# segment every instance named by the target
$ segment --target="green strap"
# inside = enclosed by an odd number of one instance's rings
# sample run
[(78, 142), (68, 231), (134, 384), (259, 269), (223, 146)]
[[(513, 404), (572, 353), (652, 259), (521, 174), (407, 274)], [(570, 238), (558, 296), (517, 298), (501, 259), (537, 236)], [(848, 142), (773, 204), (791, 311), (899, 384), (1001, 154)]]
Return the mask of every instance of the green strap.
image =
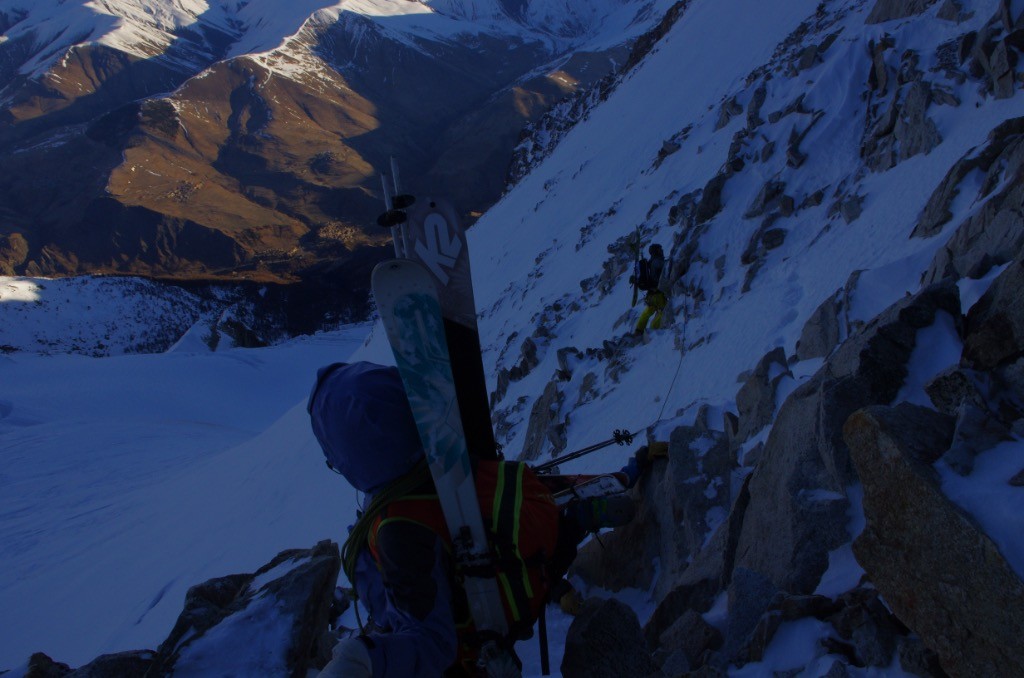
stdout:
[(525, 465), (520, 463), (511, 464), (503, 462), (499, 464), (496, 484), (491, 526), (492, 532), (498, 539), (497, 547), (503, 564), (515, 563), (519, 566), (499, 573), (499, 580), (510, 606), (513, 620), (520, 621), (529, 617), (530, 603), (533, 594), (527, 569), (518, 548), (523, 491), (522, 484)]
[(366, 510), (359, 516), (341, 550), (343, 569), (350, 583), (355, 587), (355, 568), (359, 555), (368, 545), (369, 532), (375, 520), (392, 501), (406, 496), (425, 483), (430, 477), (428, 465), (425, 459), (420, 462), (408, 473), (393, 481), (375, 494)]

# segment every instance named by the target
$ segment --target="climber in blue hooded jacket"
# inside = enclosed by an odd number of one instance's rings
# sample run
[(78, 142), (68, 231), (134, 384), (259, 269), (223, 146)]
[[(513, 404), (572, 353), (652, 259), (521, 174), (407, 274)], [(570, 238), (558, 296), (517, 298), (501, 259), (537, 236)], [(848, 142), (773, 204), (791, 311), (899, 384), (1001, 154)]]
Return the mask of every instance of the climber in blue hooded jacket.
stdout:
[[(332, 659), (320, 674), (322, 678), (354, 678), (463, 676), (475, 673), (475, 650), (471, 640), (460, 638), (456, 629), (470, 622), (464, 591), (456, 585), (454, 566), (442, 537), (421, 512), (416, 519), (382, 519), (384, 510), (377, 507), (420, 502), (436, 492), (426, 468), (425, 455), (398, 369), (359, 361), (351, 364), (337, 363), (321, 369), (307, 406), (313, 431), (330, 466), (365, 496), (362, 514), (342, 552), (345, 568), (358, 595), (381, 632), (344, 639), (336, 643)], [(633, 500), (621, 495), (617, 500), (598, 498), (572, 502), (555, 514), (554, 524), (532, 523), (533, 535), (548, 529), (557, 534), (557, 543), (545, 567), (556, 582), (574, 559), (579, 541), (590, 531), (625, 524), (633, 517)], [(624, 470), (634, 483), (639, 474), (637, 455)], [(510, 661), (517, 662), (509, 646)]]
[[(370, 677), (439, 677), (456, 662), (457, 643), (449, 558), (441, 540), (430, 530), (409, 522), (392, 522), (380, 528), (377, 539), (380, 567), (366, 548), (358, 556), (353, 585), (377, 626), (389, 630), (385, 633), (340, 640), (334, 648), (333, 658), (320, 676)], [(368, 363), (334, 364), (320, 370), (308, 404), (313, 430), (331, 467), (345, 477), (355, 489), (367, 494), (366, 501), (378, 490), (411, 471), (425, 456), (409, 406), (397, 369)]]

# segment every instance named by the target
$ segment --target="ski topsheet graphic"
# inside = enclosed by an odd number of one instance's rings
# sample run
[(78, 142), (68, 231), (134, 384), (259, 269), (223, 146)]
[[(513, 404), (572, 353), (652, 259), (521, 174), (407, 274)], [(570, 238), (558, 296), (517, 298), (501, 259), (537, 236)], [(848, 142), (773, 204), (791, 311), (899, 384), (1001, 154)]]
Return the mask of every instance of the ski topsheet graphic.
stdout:
[(372, 273), (373, 294), (404, 384), (452, 539), (456, 563), (464, 575), (464, 586), (477, 630), (504, 636), (508, 631), (496, 578), (473, 575), (491, 567), (491, 556), (477, 498), (466, 438), (464, 434), (441, 308), (434, 279), (425, 267), (414, 261), (400, 259), (379, 264)]
[(430, 197), (416, 200), (406, 211), (407, 219), (402, 226), (402, 247), (405, 257), (418, 261), (426, 268), (436, 283), (455, 385), (461, 410), (461, 418), (470, 453), (479, 459), (496, 459), (498, 455), (491, 422), (477, 323), (468, 245), (458, 214), (450, 203)]
[(445, 201), (429, 197), (418, 200), (408, 208), (405, 237), (408, 248), (405, 254), (406, 258), (417, 260), (427, 269), (438, 283), (439, 297), (444, 317), (466, 327), (476, 328), (476, 315), (468, 248), (459, 217), (454, 208)]

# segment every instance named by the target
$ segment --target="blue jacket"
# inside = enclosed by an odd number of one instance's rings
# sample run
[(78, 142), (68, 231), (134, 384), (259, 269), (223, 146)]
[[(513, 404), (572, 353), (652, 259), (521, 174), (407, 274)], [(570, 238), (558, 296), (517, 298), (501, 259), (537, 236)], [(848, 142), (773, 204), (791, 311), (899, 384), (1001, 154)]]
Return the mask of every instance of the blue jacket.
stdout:
[[(436, 678), (456, 662), (458, 645), (454, 619), (450, 558), (440, 538), (429, 529), (411, 522), (397, 521), (382, 525), (377, 534), (377, 549), (381, 562), (379, 569), (368, 549), (361, 553), (353, 583), (376, 624), (388, 631), (363, 638), (369, 649), (375, 678)], [(371, 493), (410, 471), (425, 456), (398, 369), (364, 362), (348, 364), (337, 363), (319, 370), (308, 404), (312, 428), (330, 466), (342, 474), (359, 491)]]
[(377, 547), (381, 562), (379, 570), (368, 550), (364, 550), (357, 565), (355, 586), (375, 622), (389, 631), (365, 637), (371, 656), (374, 678), (437, 678), (456, 662), (458, 645), (453, 608), (453, 593), (450, 581), (450, 558), (440, 539), (430, 529), (405, 521), (388, 523), (379, 529)]

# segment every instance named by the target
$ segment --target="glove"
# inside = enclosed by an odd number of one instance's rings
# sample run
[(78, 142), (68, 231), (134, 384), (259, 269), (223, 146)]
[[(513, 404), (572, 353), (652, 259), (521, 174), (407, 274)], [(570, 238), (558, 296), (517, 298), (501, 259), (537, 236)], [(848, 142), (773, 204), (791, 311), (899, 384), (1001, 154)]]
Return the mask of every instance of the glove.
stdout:
[(631, 488), (639, 481), (640, 477), (652, 464), (654, 459), (662, 458), (667, 458), (668, 454), (668, 444), (664, 442), (654, 442), (649, 445), (645, 445), (638, 448), (634, 456), (630, 458), (626, 466), (621, 469), (627, 476), (629, 480), (627, 484), (627, 488)]
[(339, 641), (333, 648), (332, 659), (319, 674), (319, 678), (372, 678), (372, 664), (369, 652), (364, 642), (356, 638), (346, 638)]

